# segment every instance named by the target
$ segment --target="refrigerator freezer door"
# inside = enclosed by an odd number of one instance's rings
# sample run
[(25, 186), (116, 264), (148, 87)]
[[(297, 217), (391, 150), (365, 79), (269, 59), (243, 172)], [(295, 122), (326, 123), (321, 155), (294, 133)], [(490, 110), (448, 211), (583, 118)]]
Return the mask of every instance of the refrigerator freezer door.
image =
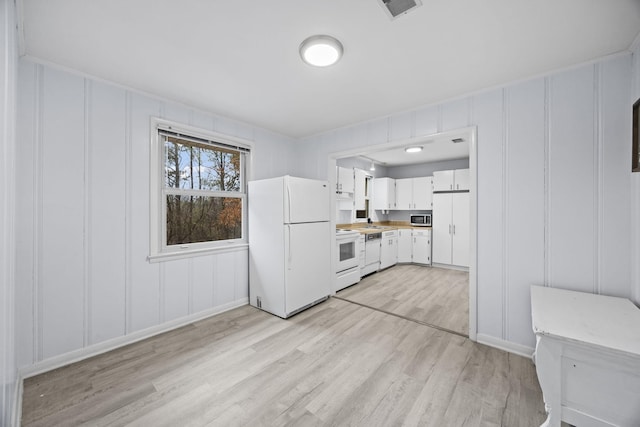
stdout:
[(329, 295), (331, 278), (330, 224), (326, 222), (285, 225), (285, 304), (287, 316), (295, 311)]
[(329, 185), (327, 181), (322, 181), (286, 176), (284, 180), (284, 223), (288, 224), (330, 221), (330, 196)]

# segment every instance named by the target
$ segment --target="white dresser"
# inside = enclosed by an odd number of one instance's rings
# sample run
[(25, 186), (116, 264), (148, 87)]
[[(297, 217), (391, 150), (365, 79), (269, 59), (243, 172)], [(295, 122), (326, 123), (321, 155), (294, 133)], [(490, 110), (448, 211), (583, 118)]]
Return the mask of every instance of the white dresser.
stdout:
[(532, 286), (531, 295), (533, 330), (536, 336), (535, 364), (548, 415), (547, 419), (543, 426), (560, 426), (562, 421), (578, 426), (640, 426), (640, 310), (630, 300), (538, 286)]

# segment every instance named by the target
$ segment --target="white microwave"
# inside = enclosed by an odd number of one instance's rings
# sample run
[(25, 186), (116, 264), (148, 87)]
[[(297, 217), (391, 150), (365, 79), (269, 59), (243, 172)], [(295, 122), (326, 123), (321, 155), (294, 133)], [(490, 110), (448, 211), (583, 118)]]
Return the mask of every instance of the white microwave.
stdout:
[(410, 216), (410, 224), (413, 226), (426, 226), (431, 227), (432, 225), (432, 215), (430, 214), (415, 214)]

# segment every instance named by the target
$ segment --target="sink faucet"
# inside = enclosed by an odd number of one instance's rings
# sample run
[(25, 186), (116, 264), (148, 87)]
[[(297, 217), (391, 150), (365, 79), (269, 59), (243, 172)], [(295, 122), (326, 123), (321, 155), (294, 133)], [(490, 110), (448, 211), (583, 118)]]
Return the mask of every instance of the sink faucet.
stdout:
[(371, 218), (367, 218), (367, 222), (368, 224), (372, 224), (372, 222)]

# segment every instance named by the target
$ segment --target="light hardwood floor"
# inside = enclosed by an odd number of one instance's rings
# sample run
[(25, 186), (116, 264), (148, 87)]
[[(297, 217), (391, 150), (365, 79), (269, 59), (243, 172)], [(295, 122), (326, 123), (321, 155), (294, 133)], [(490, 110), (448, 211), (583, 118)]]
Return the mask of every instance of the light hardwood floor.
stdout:
[(399, 264), (380, 272), (367, 276), (357, 284), (337, 293), (337, 297), (412, 319), (422, 323), (439, 327), (467, 336), (469, 328), (468, 317), (469, 302), (468, 297), (469, 276), (468, 272), (448, 269), (406, 264)]
[(213, 426), (286, 426), (352, 425), (357, 426), (538, 426), (545, 418), (542, 397), (531, 360), (472, 342), (465, 338), (338, 299), (333, 298), (285, 321), (249, 306), (245, 306), (126, 347), (26, 380), (24, 384), (23, 426), (62, 426), (66, 425)]

